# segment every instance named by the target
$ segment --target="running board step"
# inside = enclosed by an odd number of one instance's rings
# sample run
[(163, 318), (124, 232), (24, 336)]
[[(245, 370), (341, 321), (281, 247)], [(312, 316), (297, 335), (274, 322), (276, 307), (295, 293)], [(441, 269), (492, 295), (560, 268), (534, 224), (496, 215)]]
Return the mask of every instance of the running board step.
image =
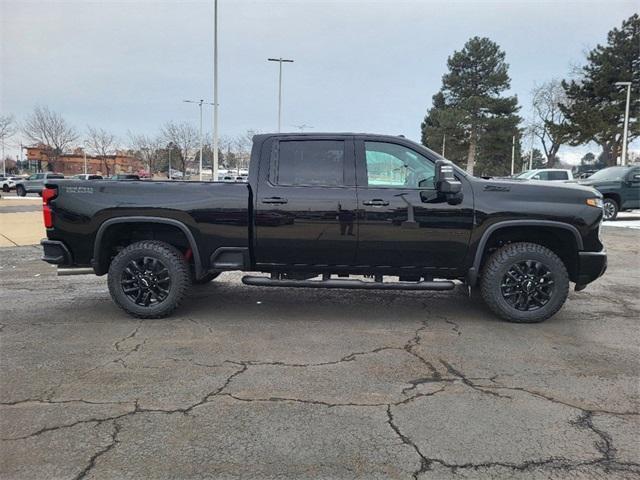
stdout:
[(273, 279), (268, 277), (258, 276), (244, 276), (241, 281), (246, 285), (268, 287), (314, 288), (351, 289), (376, 290), (432, 290), (441, 291), (454, 289), (455, 285), (452, 281), (445, 280), (441, 281), (401, 282), (375, 282), (352, 279), (309, 280)]

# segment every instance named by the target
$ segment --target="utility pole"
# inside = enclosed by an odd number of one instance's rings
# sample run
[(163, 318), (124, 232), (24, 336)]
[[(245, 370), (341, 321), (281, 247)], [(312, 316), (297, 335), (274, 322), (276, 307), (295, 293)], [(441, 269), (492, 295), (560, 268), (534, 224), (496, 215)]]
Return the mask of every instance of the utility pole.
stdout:
[(445, 157), (445, 153), (446, 139), (446, 133), (443, 134), (442, 149), (442, 156)]
[(291, 59), (284, 59), (281, 57), (279, 58), (268, 58), (268, 61), (275, 62), (279, 62), (279, 73), (278, 96), (278, 134), (281, 130), (281, 121), (282, 99), (282, 62), (288, 63), (292, 63), (295, 61)]
[(202, 108), (203, 104), (214, 105), (214, 103), (206, 102), (202, 99), (197, 101), (193, 100), (183, 100), (183, 102), (197, 104), (199, 107), (199, 138), (200, 148), (199, 153), (200, 151), (199, 168), (199, 180), (202, 181), (203, 157), (203, 121)]
[(631, 82), (615, 82), (616, 86), (627, 86), (625, 113), (623, 131), (623, 141), (622, 148), (621, 165), (627, 165), (627, 154), (628, 132), (628, 126), (629, 114), (630, 102)]
[(173, 143), (171, 141), (168, 146), (169, 146), (169, 180), (172, 180), (172, 174), (171, 159), (171, 155), (173, 147)]
[(532, 170), (533, 156), (534, 135), (534, 133), (532, 129), (531, 136), (530, 150), (529, 161), (529, 165), (528, 170)]
[(218, 20), (217, 22), (218, 14), (218, 0), (214, 0), (214, 69), (213, 102), (214, 111), (213, 118), (213, 155), (212, 176), (211, 181), (217, 181), (218, 165), (218, 109), (219, 105), (218, 96)]
[(515, 157), (515, 141), (516, 137), (515, 134), (512, 138), (512, 150), (511, 169), (511, 173), (512, 177), (514, 175)]

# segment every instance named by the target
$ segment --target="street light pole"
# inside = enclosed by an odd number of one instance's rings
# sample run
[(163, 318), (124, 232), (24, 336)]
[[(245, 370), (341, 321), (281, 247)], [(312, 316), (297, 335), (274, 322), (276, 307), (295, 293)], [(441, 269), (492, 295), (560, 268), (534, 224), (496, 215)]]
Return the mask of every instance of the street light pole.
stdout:
[(219, 104), (218, 99), (218, 24), (217, 18), (218, 16), (218, 0), (214, 0), (214, 81), (213, 104), (214, 109), (213, 128), (213, 155), (212, 176), (211, 181), (217, 181), (218, 163), (218, 108)]
[(277, 62), (279, 63), (279, 73), (278, 96), (278, 134), (281, 130), (281, 121), (282, 99), (282, 62), (291, 63), (295, 61), (291, 59), (284, 59), (282, 57), (278, 58), (268, 58), (268, 61)]
[(199, 137), (200, 149), (199, 174), (199, 180), (202, 181), (203, 157), (203, 121), (202, 108), (203, 104), (214, 105), (213, 103), (207, 102), (203, 102), (205, 100), (201, 99), (197, 101), (193, 100), (183, 100), (183, 102), (197, 104), (199, 107), (199, 115), (200, 124), (199, 131), (200, 139)]
[(512, 177), (514, 175), (515, 157), (515, 141), (516, 137), (515, 134), (512, 138), (512, 150), (511, 169), (511, 173)]
[(615, 85), (618, 86), (627, 86), (626, 101), (625, 112), (623, 132), (623, 140), (621, 161), (621, 165), (627, 165), (627, 152), (628, 130), (629, 110), (630, 106), (630, 102), (631, 82), (616, 82)]

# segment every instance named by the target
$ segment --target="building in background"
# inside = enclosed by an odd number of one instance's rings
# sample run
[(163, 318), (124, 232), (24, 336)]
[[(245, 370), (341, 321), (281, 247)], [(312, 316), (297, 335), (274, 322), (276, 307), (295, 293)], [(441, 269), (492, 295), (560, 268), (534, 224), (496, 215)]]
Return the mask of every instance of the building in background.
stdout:
[[(26, 147), (26, 160), (33, 166), (32, 170), (53, 171), (67, 176), (84, 173), (85, 165), (85, 154), (82, 148), (77, 148), (71, 153), (54, 155), (49, 147), (42, 145)], [(98, 156), (86, 154), (87, 173), (110, 175), (122, 173), (130, 173), (139, 174), (144, 168), (142, 161), (126, 152), (117, 151), (115, 155)]]

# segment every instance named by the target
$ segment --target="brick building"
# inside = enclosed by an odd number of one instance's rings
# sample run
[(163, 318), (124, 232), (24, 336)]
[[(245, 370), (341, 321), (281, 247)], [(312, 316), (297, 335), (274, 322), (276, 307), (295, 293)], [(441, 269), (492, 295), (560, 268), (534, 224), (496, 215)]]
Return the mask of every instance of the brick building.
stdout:
[[(85, 158), (85, 154), (82, 148), (76, 148), (72, 153), (62, 154), (54, 158), (50, 153), (52, 151), (47, 147), (39, 144), (38, 146), (26, 147), (26, 158), (31, 164), (40, 161), (42, 171), (53, 171), (64, 174), (66, 176), (84, 173)], [(130, 154), (118, 151), (115, 155), (109, 155), (105, 157), (100, 157), (86, 154), (87, 173), (98, 173), (104, 175), (111, 175), (119, 173), (132, 173), (139, 174), (144, 170), (144, 166), (140, 160)]]

